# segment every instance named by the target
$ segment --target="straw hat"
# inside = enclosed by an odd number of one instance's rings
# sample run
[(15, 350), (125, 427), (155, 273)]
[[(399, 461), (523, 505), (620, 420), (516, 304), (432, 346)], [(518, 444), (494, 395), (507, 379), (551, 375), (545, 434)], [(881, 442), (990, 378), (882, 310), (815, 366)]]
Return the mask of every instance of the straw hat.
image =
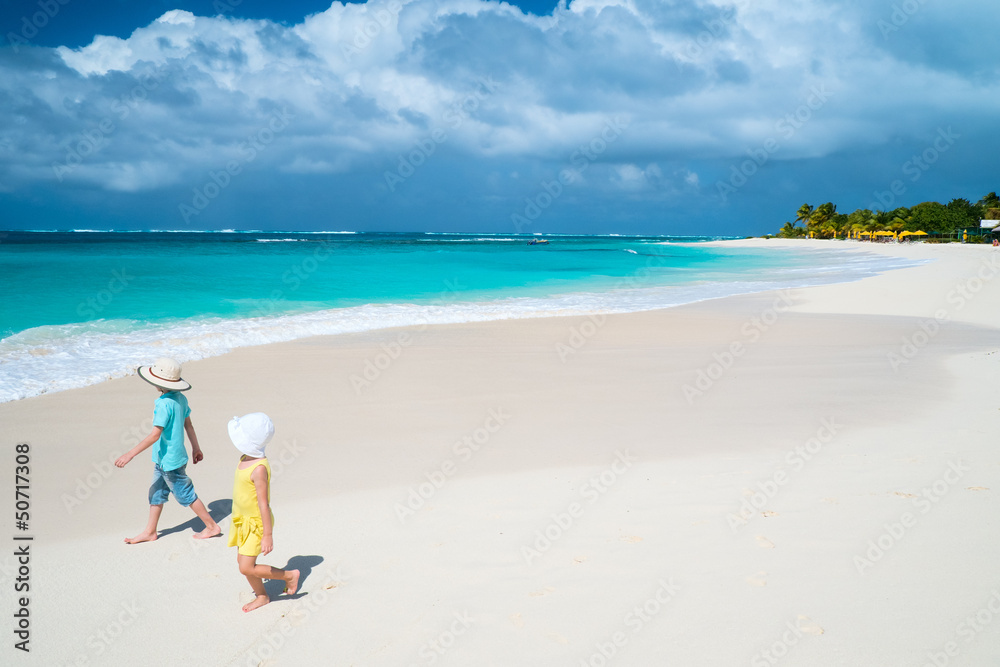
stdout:
[(174, 391), (185, 391), (191, 388), (191, 385), (180, 377), (181, 371), (181, 365), (175, 360), (168, 358), (160, 358), (150, 366), (142, 366), (137, 369), (138, 374), (146, 381), (155, 386)]
[(228, 424), (228, 433), (233, 443), (239, 451), (251, 458), (261, 458), (265, 456), (264, 450), (267, 444), (272, 438), (274, 434), (274, 427), (272, 421), (266, 414), (258, 412), (248, 414), (241, 417), (234, 417)]

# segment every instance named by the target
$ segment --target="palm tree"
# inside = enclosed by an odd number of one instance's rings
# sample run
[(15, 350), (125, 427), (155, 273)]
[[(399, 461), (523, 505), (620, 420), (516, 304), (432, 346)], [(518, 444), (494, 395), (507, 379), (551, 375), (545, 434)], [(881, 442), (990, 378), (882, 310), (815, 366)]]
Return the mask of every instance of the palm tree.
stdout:
[(1000, 199), (995, 192), (991, 192), (978, 201), (976, 205), (980, 219), (1000, 219)]
[(798, 227), (791, 222), (786, 222), (779, 231), (777, 235), (782, 238), (798, 238), (804, 235), (805, 231), (802, 227)]
[(844, 214), (836, 214), (832, 217), (831, 223), (835, 231), (835, 237), (839, 237), (848, 238), (850, 231), (850, 227), (849, 216)]
[(867, 216), (863, 222), (863, 230), (870, 233), (869, 240), (874, 240), (874, 232), (884, 229), (888, 214), (884, 211), (878, 211)]
[(816, 214), (824, 219), (828, 219), (837, 213), (836, 209), (837, 209), (836, 205), (831, 202), (826, 203), (821, 205), (816, 209)]
[(810, 223), (814, 231), (819, 236), (836, 235), (836, 230), (831, 224), (836, 211), (836, 205), (831, 202), (828, 202), (819, 206), (813, 213), (810, 219)]
[(982, 198), (978, 203), (980, 205), (987, 209), (992, 208), (1000, 208), (1000, 198), (995, 192), (991, 192)]
[(905, 217), (905, 218), (900, 215), (896, 215), (887, 223), (887, 229), (898, 234), (901, 231), (906, 227), (910, 220), (910, 216)]
[(870, 217), (866, 216), (859, 219), (856, 219), (856, 221), (850, 225), (849, 231), (851, 236), (855, 236), (860, 238), (860, 232), (867, 231), (866, 225), (869, 218)]
[(800, 222), (807, 226), (814, 212), (814, 208), (810, 205), (806, 203), (799, 208), (797, 212), (796, 222)]

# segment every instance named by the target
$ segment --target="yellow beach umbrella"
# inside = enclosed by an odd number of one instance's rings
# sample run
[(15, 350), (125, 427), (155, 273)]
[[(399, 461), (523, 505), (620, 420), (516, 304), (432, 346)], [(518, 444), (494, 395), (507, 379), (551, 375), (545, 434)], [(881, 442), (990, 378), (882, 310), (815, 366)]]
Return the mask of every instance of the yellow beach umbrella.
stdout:
[(917, 230), (919, 231), (913, 232), (910, 234), (917, 235), (928, 235), (927, 233), (921, 230)]
[(895, 233), (891, 231), (886, 230), (883, 230), (875, 232), (875, 235), (884, 236), (895, 236)]

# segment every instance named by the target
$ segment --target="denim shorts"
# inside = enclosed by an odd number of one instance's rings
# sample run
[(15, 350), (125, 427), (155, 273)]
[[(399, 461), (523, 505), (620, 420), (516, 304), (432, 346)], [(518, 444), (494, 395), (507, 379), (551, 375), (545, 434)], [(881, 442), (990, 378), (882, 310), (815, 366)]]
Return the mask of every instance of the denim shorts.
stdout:
[(171, 471), (163, 471), (158, 464), (154, 464), (154, 474), (152, 483), (149, 490), (149, 505), (163, 505), (168, 499), (172, 492), (180, 505), (187, 507), (197, 499), (191, 479), (187, 476), (185, 471), (186, 465)]

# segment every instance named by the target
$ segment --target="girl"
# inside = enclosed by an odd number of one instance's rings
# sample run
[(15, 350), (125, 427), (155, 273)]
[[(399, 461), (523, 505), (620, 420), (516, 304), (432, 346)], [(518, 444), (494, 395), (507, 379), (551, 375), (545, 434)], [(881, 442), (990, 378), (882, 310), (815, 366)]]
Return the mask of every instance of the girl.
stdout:
[(256, 563), (257, 556), (270, 553), (273, 548), (272, 530), (273, 518), (269, 505), (269, 483), (271, 471), (263, 450), (274, 434), (273, 424), (268, 416), (262, 413), (253, 413), (231, 419), (228, 425), (230, 438), (243, 455), (236, 469), (233, 493), (232, 520), (228, 546), (237, 546), (239, 569), (249, 582), (256, 598), (242, 607), (246, 613), (271, 602), (263, 584), (263, 579), (280, 579), (286, 583), (285, 593), (292, 595), (298, 590), (299, 570), (283, 570)]

